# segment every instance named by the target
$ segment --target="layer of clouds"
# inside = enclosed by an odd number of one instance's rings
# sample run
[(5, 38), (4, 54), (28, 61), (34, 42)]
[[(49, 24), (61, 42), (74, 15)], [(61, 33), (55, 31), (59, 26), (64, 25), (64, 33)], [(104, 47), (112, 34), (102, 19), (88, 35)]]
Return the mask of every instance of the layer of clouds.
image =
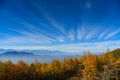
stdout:
[(4, 48), (10, 49), (8, 48), (17, 49), (25, 50), (23, 49), (37, 50), (57, 50), (67, 52), (71, 52), (69, 53), (74, 52), (72, 53), (76, 52), (74, 53), (79, 53), (87, 51), (96, 52), (104, 52), (109, 48), (111, 50), (118, 48), (120, 48), (120, 41), (107, 41), (103, 42), (100, 42), (86, 43), (70, 44), (58, 45), (43, 46), (41, 45), (40, 47), (39, 45), (37, 46), (33, 45), (35, 46), (24, 46), (26, 45), (22, 46), (16, 46), (18, 47), (14, 46), (4, 46)]

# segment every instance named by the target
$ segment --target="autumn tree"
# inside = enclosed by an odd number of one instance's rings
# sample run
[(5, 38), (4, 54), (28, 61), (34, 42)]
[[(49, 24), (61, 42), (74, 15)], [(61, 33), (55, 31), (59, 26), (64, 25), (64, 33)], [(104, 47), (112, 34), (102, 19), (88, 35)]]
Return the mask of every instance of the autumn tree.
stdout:
[(96, 76), (97, 72), (97, 56), (96, 55), (92, 55), (90, 52), (85, 56), (84, 57), (83, 61), (84, 69), (82, 70), (83, 72), (83, 80), (89, 79), (87, 80), (93, 80), (97, 79), (97, 74)]

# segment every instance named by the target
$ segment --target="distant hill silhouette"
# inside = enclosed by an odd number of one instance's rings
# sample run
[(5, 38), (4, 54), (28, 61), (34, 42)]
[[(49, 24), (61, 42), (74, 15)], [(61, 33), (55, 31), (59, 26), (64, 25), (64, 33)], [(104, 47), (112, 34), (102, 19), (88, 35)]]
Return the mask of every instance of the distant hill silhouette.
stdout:
[(6, 52), (5, 52), (1, 54), (0, 55), (5, 56), (29, 56), (27, 55), (31, 56), (29, 55), (35, 55), (33, 53), (25, 52), (12, 51), (8, 51)]

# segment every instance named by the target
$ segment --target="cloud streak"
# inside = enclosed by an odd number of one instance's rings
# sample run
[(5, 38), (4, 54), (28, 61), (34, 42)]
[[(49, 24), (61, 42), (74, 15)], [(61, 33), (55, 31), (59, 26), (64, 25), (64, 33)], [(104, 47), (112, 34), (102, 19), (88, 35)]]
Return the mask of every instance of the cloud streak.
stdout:
[(73, 40), (71, 41), (75, 40), (75, 32), (72, 28), (69, 32), (68, 37), (68, 39)]
[(98, 39), (102, 39), (101, 38), (105, 37), (105, 36), (111, 29), (110, 27), (109, 29), (103, 30), (99, 36)]
[[(99, 28), (100, 24), (99, 27), (97, 24), (94, 29), (90, 29), (87, 34), (85, 38), (87, 40), (93, 38), (95, 38), (95, 35), (98, 34), (98, 30), (101, 30)], [(90, 25), (89, 27), (91, 27)]]
[(46, 16), (47, 20), (51, 23), (53, 27), (57, 28), (59, 30), (64, 34), (66, 34), (66, 32), (63, 26), (61, 25), (55, 20), (51, 17), (47, 15)]
[[(105, 52), (107, 49), (108, 48), (111, 50), (118, 48), (120, 48), (120, 41), (106, 41), (104, 42), (100, 42), (86, 43), (71, 44), (57, 45), (43, 46), (17, 46), (19, 47), (11, 46), (10, 48), (17, 49), (24, 49), (39, 50), (56, 50), (72, 53), (77, 53), (82, 54), (80, 53), (85, 51), (88, 52), (86, 51), (97, 52), (95, 53), (100, 52)], [(9, 48), (10, 47), (8, 46), (9, 47), (6, 46), (5, 48)]]
[(63, 26), (56, 21), (52, 16), (48, 15), (48, 13), (39, 6), (40, 5), (35, 2), (33, 2), (33, 4), (38, 10), (39, 8), (39, 10), (44, 16), (51, 24), (52, 26), (60, 31), (65, 35), (66, 35), (66, 30), (65, 32), (64, 26)]
[(34, 42), (35, 44), (35, 41), (39, 40), (38, 43), (42, 43), (49, 42), (50, 44), (50, 41), (57, 41), (53, 38), (51, 38), (55, 36), (54, 35), (51, 31), (51, 34), (46, 33), (44, 30), (42, 30), (34, 25), (27, 22), (13, 15), (11, 12), (5, 11), (5, 12), (3, 15), (1, 12), (1, 16), (2, 15), (15, 23), (17, 23), (21, 25), (20, 27), (16, 27), (12, 28), (14, 27), (10, 27), (14, 25), (9, 25), (9, 27), (7, 28), (9, 31), (10, 32), (14, 32), (19, 34), (21, 34), (16, 36), (12, 34), (2, 33), (0, 33), (0, 35), (5, 35), (3, 36), (9, 37), (7, 39), (2, 42), (11, 42), (12, 43), (13, 42), (18, 43), (22, 43), (23, 40), (29, 40), (29, 42), (33, 43)]
[(85, 27), (83, 23), (80, 28), (80, 26), (78, 26), (77, 32), (77, 36), (78, 40), (84, 39), (82, 38), (84, 37), (86, 30), (85, 32)]
[[(24, 44), (28, 45), (32, 44), (33, 45), (48, 44), (52, 43), (53, 41), (54, 43), (54, 40), (43, 35), (36, 35), (30, 34), (26, 36), (12, 36), (8, 38), (1, 40), (0, 39), (1, 43), (1, 44), (5, 45), (26, 45)], [(16, 46), (16, 47), (17, 47), (18, 46)]]
[(104, 39), (108, 39), (118, 34), (119, 32), (120, 34), (120, 28), (118, 28), (118, 29), (108, 34)]

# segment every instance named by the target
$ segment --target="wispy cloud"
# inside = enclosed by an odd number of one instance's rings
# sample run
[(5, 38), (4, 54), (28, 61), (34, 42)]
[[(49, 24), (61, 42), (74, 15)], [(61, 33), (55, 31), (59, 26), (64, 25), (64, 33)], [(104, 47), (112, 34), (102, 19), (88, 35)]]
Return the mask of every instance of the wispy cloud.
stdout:
[(85, 27), (83, 23), (80, 27), (79, 25), (77, 31), (77, 36), (78, 40), (81, 40), (85, 34)]
[(1, 15), (16, 23), (21, 25), (21, 27), (13, 27), (15, 28), (11, 27), (12, 26), (14, 25), (9, 25), (10, 27), (6, 28), (11, 32), (14, 32), (19, 34), (21, 35), (14, 36), (16, 35), (12, 34), (1, 33), (1, 35), (3, 35), (7, 37), (7, 39), (2, 42), (7, 42), (5, 43), (10, 42), (12, 43), (10, 44), (15, 43), (23, 43), (25, 42), (21, 42), (25, 40), (25, 41), (30, 40), (27, 42), (31, 43), (29, 42), (33, 43), (37, 43), (35, 42), (38, 41), (38, 43), (45, 43), (49, 42), (49, 44), (51, 40), (51, 42), (56, 40), (51, 37), (53, 36), (54, 38), (54, 35), (51, 31), (51, 34), (46, 33), (43, 29), (42, 31), (39, 27), (36, 27), (36, 26), (25, 21), (18, 17), (14, 16), (11, 12), (7, 11), (6, 10), (4, 14), (1, 13)]
[(62, 32), (62, 33), (66, 35), (66, 30), (65, 32), (64, 26), (59, 23), (51, 16), (44, 10), (40, 7), (40, 5), (35, 2), (33, 2), (33, 4), (38, 10), (39, 8), (39, 10), (48, 21), (50, 22), (52, 26)]
[[(98, 30), (100, 30), (99, 26), (100, 28), (100, 25), (95, 25), (95, 27), (94, 28), (89, 30), (85, 38), (87, 40), (95, 37), (96, 34), (98, 34)], [(89, 28), (91, 27), (90, 25)], [(92, 25), (92, 27), (93, 27), (93, 26)]]
[(5, 48), (21, 49), (28, 49), (37, 50), (35, 49), (40, 50), (56, 50), (72, 53), (76, 53), (83, 54), (81, 52), (87, 51), (85, 52), (89, 51), (94, 52), (105, 52), (107, 49), (108, 48), (111, 50), (118, 48), (120, 48), (120, 41), (106, 41), (104, 42), (100, 42), (86, 43), (71, 44), (57, 45), (43, 46), (21, 46), (15, 47), (17, 46), (12, 46), (8, 47), (10, 46), (5, 46)]
[(106, 37), (104, 36), (112, 29), (110, 28), (108, 29), (106, 29), (102, 31), (98, 38), (99, 39), (104, 38), (102, 37)]
[(29, 45), (29, 44), (36, 45), (45, 44), (49, 44), (54, 41), (54, 40), (43, 35), (36, 35), (30, 34), (27, 36), (12, 36), (8, 38), (1, 40), (0, 39), (1, 44), (6, 45), (17, 45), (15, 46), (20, 45), (26, 45), (24, 44)]
[(66, 34), (66, 32), (63, 26), (61, 25), (55, 20), (51, 17), (47, 15), (46, 16), (46, 17), (48, 20), (52, 25), (54, 27), (61, 31), (63, 34)]
[(108, 34), (104, 39), (108, 39), (118, 34), (119, 32), (120, 34), (120, 28), (118, 28), (118, 29)]
[(75, 32), (72, 28), (69, 32), (68, 37), (68, 39), (73, 40), (75, 40)]
[(86, 40), (90, 39), (94, 36), (95, 32), (94, 30), (89, 33), (88, 34), (85, 38)]
[[(16, 35), (6, 35), (8, 36), (6, 40), (5, 38), (3, 41), (4, 43), (17, 44), (22, 44), (27, 43), (32, 44), (38, 44), (36, 43), (40, 44), (43, 44), (55, 42), (56, 40), (47, 36), (42, 34), (38, 32), (35, 32), (33, 29), (33, 32), (23, 30), (15, 29), (10, 29), (10, 30), (20, 34), (21, 35), (14, 36)], [(26, 42), (26, 41), (27, 41), (28, 42)]]
[(18, 24), (22, 26), (18, 27), (16, 27), (12, 28), (11, 25), (12, 27), (13, 25), (14, 24), (10, 25), (11, 24), (7, 25), (10, 26), (10, 27), (7, 29), (15, 31), (16, 30), (17, 31), (18, 30), (22, 30), (20, 29), (24, 30), (22, 29), (30, 31), (38, 32), (43, 31), (39, 29), (33, 25), (34, 24), (29, 23), (21, 18), (20, 18), (16, 16), (12, 13), (6, 10), (7, 11), (3, 11), (5, 12), (0, 14), (5, 17), (11, 21), (13, 21), (13, 22)]
[(57, 39), (56, 40), (59, 42), (65, 42), (66, 40), (67, 39), (63, 36), (59, 36), (55, 38)]

